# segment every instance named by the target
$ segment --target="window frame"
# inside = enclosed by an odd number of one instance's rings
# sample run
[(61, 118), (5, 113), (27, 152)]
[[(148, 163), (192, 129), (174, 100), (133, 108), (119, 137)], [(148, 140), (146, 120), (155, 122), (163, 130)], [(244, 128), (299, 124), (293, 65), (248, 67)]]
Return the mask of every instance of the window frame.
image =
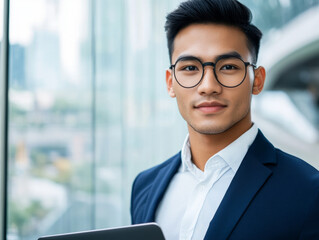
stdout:
[(1, 4), (3, 4), (3, 34), (1, 48), (1, 58), (0, 62), (1, 66), (0, 77), (0, 137), (0, 217), (0, 238), (7, 239), (7, 179), (8, 181), (7, 174), (8, 167), (7, 156), (8, 122), (8, 63), (8, 59), (9, 27), (9, 0), (2, 0)]

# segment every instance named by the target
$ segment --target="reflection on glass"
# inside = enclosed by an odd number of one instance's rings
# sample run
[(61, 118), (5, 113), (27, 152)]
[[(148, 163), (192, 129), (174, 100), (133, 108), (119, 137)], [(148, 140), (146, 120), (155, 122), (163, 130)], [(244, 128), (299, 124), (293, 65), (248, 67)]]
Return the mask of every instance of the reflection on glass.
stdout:
[[(12, 0), (10, 7), (10, 22), (9, 131), (9, 185), (8, 208), (8, 239), (35, 239), (40, 235), (52, 234), (123, 225), (130, 223), (129, 212), (130, 191), (133, 178), (139, 171), (164, 159), (176, 152), (185, 134), (185, 128), (180, 122), (174, 102), (167, 97), (164, 82), (164, 70), (168, 65), (165, 38), (163, 27), (166, 13), (178, 3), (171, 1), (111, 1), (65, 0), (67, 1), (33, 0)], [(152, 18), (157, 13), (159, 18)]]
[[(10, 7), (9, 133), (9, 185), (8, 208), (8, 239), (35, 239), (41, 235), (125, 225), (130, 223), (129, 212), (130, 192), (132, 181), (139, 171), (162, 161), (180, 150), (187, 128), (179, 115), (175, 102), (167, 96), (165, 88), (165, 70), (169, 65), (164, 29), (165, 15), (178, 4), (181, 0), (133, 0), (94, 0), (10, 0)], [(259, 11), (268, 9), (246, 0)], [(278, 9), (265, 1), (261, 1), (273, 9)], [(265, 24), (261, 28), (268, 29), (272, 24)]]
[(12, 0), (10, 6), (10, 61), (9, 84), (9, 176), (8, 221), (8, 238), (17, 239), (36, 239), (38, 235), (87, 229), (92, 226), (90, 217), (92, 205), (92, 176), (91, 99), (90, 87), (91, 83), (90, 46), (90, 8), (89, 1), (40, 1)]

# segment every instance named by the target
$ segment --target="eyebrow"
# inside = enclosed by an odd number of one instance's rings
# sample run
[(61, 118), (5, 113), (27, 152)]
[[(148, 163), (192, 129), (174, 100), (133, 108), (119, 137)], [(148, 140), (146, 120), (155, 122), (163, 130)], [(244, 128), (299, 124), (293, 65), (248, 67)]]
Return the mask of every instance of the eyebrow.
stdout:
[[(237, 52), (235, 51), (230, 51), (232, 52), (228, 52), (215, 56), (214, 61), (215, 62), (221, 59), (229, 58), (236, 57), (234, 58), (239, 58), (243, 60), (242, 56)], [(199, 59), (199, 60), (203, 62), (203, 59), (201, 57), (194, 55), (185, 54), (180, 56), (179, 56), (175, 62), (177, 62), (179, 59), (184, 58), (192, 58), (194, 57)]]

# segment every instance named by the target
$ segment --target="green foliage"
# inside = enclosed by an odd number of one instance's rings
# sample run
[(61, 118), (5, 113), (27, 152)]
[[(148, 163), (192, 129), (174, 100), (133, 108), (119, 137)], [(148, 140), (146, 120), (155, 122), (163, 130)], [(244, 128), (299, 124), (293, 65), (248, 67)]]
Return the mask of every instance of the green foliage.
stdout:
[(8, 212), (9, 220), (8, 218), (9, 227), (17, 230), (19, 236), (26, 236), (34, 231), (36, 226), (34, 226), (33, 222), (38, 222), (42, 219), (48, 214), (49, 210), (49, 209), (45, 208), (39, 200), (33, 200), (28, 203), (24, 205), (19, 202), (15, 201), (10, 201), (9, 203), (9, 207)]

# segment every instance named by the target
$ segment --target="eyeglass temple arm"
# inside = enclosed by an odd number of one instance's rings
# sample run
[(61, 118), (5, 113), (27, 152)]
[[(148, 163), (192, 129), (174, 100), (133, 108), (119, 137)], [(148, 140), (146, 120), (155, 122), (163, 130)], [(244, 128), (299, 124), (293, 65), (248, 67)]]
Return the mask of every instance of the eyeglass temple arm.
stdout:
[(253, 66), (253, 68), (257, 68), (258, 67), (254, 64), (249, 62), (244, 62), (246, 66), (250, 66), (249, 65)]

